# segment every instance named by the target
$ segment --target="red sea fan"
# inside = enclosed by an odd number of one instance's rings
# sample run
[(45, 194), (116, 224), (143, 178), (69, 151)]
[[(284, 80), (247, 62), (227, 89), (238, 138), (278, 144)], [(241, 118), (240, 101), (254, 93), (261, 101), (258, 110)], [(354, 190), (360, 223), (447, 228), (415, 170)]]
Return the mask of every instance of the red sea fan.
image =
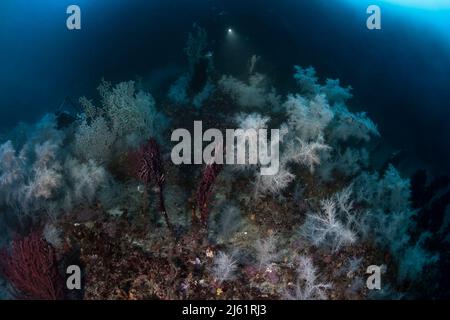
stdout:
[(164, 195), (164, 188), (165, 176), (163, 163), (158, 143), (154, 138), (150, 138), (147, 143), (143, 145), (135, 152), (130, 153), (128, 158), (133, 172), (132, 172), (134, 176), (148, 187), (152, 185), (156, 185), (159, 198), (160, 210), (166, 221), (167, 225), (171, 230), (171, 226), (165, 206)]
[(134, 157), (137, 162), (135, 170), (136, 177), (141, 181), (147, 185), (154, 184), (160, 188), (163, 184), (165, 179), (163, 163), (162, 162), (160, 150), (157, 142), (154, 138), (150, 138), (147, 143), (141, 146), (137, 152)]
[(64, 298), (63, 280), (59, 275), (54, 251), (50, 244), (47, 243), (38, 232), (34, 232), (24, 238), (14, 240), (10, 250), (3, 250), (0, 254), (0, 271), (10, 282), (15, 290), (18, 298), (33, 300), (58, 300)]
[(218, 163), (213, 163), (206, 166), (203, 172), (202, 179), (198, 187), (196, 196), (197, 202), (197, 207), (200, 212), (200, 219), (203, 225), (206, 227), (209, 213), (209, 205), (210, 199), (215, 181), (222, 167)]

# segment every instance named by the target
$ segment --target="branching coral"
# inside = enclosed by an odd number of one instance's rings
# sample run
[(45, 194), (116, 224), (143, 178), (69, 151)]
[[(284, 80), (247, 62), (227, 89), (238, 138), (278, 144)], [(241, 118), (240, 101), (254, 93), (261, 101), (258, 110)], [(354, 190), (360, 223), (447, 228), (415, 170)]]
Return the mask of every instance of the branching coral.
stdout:
[(352, 227), (354, 222), (353, 203), (350, 199), (350, 191), (344, 191), (344, 193), (338, 193), (335, 197), (321, 201), (319, 214), (308, 214), (304, 224), (301, 228), (301, 235), (311, 243), (316, 246), (324, 245), (331, 248), (333, 252), (339, 251), (342, 246), (353, 244), (356, 240), (356, 234)]
[(395, 258), (398, 264), (399, 270), (399, 281), (411, 280), (422, 272), (426, 266), (431, 265), (439, 259), (438, 255), (425, 250), (425, 242), (429, 236), (427, 232), (420, 234), (417, 240), (411, 237), (411, 233), (415, 228), (415, 223), (414, 219), (416, 212), (410, 207), (410, 183), (409, 179), (403, 179), (395, 168), (391, 164), (386, 171), (383, 177), (379, 177), (378, 173), (371, 174), (364, 172), (354, 180), (354, 187), (356, 191), (356, 200), (365, 203), (368, 207), (368, 212), (365, 217), (364, 222), (365, 227), (362, 233), (376, 241), (381, 247), (388, 248)]
[(378, 173), (372, 173), (364, 172), (354, 179), (354, 183), (356, 200), (364, 202), (375, 208), (381, 209), (385, 211), (400, 211), (409, 210), (410, 206), (410, 183), (409, 179), (403, 179), (395, 168), (391, 164), (381, 179)]
[(325, 94), (330, 104), (343, 103), (352, 98), (351, 89), (353, 88), (349, 87), (345, 88), (340, 85), (340, 81), (337, 79), (326, 79), (325, 85), (321, 85), (315, 69), (311, 67), (304, 68), (300, 66), (294, 66), (294, 78), (299, 86), (302, 94), (311, 97), (315, 96), (318, 94)]
[(339, 103), (343, 103), (352, 98), (353, 96), (351, 93), (352, 88), (350, 87), (345, 88), (341, 86), (340, 81), (339, 79), (327, 79), (325, 84), (326, 85), (322, 86), (321, 90), (327, 97), (328, 101), (332, 104)]
[(237, 79), (231, 76), (223, 76), (218, 83), (218, 86), (221, 91), (229, 95), (240, 107), (248, 109), (262, 109), (267, 106), (269, 106), (274, 109), (278, 109), (280, 97), (276, 93), (275, 89), (268, 87), (265, 76), (259, 74), (255, 74), (250, 76), (248, 84)]
[(219, 82), (219, 86), (222, 91), (228, 94), (236, 101), (239, 106), (244, 107), (260, 107), (266, 104), (265, 90), (261, 87), (248, 85), (240, 81), (233, 77), (229, 76), (223, 76)]
[(317, 76), (316, 71), (313, 67), (309, 67), (305, 68), (296, 65), (294, 68), (295, 72), (294, 74), (294, 78), (301, 89), (301, 93), (315, 95), (319, 92), (320, 88), (318, 81), (319, 80)]
[(87, 162), (81, 162), (75, 158), (68, 158), (65, 163), (66, 177), (70, 192), (66, 196), (65, 203), (67, 206), (70, 202), (70, 207), (76, 206), (82, 203), (85, 204), (91, 204), (94, 200), (99, 190), (103, 187), (107, 186), (110, 178), (109, 175), (103, 167), (96, 164), (92, 159)]
[[(199, 222), (205, 227), (215, 226), (207, 232), (198, 232), (197, 228), (185, 234), (183, 228), (177, 229), (177, 240), (180, 245), (177, 260), (191, 261), (192, 255), (196, 255), (194, 266), (182, 265), (190, 273), (183, 281), (184, 289), (195, 284), (202, 293), (207, 292), (199, 278), (214, 276), (216, 283), (250, 278), (253, 289), (279, 296), (283, 294), (275, 283), (291, 279), (292, 261), (282, 261), (278, 250), (292, 235), (292, 226), (300, 231), (301, 239), (308, 246), (304, 249), (318, 255), (324, 254), (342, 259), (339, 269), (357, 274), (364, 255), (360, 252), (368, 247), (391, 253), (395, 261), (399, 282), (410, 281), (440, 257), (426, 250), (429, 239), (429, 233), (416, 232), (415, 213), (410, 204), (410, 184), (392, 165), (384, 172), (363, 172), (369, 165), (370, 140), (379, 135), (378, 129), (365, 113), (352, 113), (346, 103), (351, 97), (351, 87), (341, 87), (339, 80), (328, 79), (321, 84), (314, 69), (297, 67), (294, 78), (300, 87), (300, 94), (287, 94), (283, 103), (265, 76), (255, 72), (256, 55), (251, 61), (248, 79), (240, 80), (231, 76), (212, 77), (205, 63), (211, 63), (212, 54), (205, 55), (207, 33), (198, 27), (190, 37), (186, 51), (191, 67), (170, 89), (168, 97), (171, 103), (186, 106), (190, 117), (219, 115), (211, 120), (224, 126), (229, 124), (241, 128), (234, 138), (239, 142), (225, 149), (246, 159), (246, 164), (231, 167), (220, 174), (222, 165), (211, 162), (204, 167), (194, 195), (188, 200), (191, 176), (179, 167), (167, 172), (167, 181), (172, 183), (169, 212), (178, 212), (178, 218), (187, 229), (186, 212), (191, 204), (193, 227)], [(52, 287), (55, 267), (47, 269), (50, 274), (40, 286), (44, 293), (26, 286), (25, 281), (35, 286), (36, 282), (11, 271), (13, 265), (28, 264), (34, 269), (55, 259), (49, 243), (56, 247), (69, 242), (57, 225), (56, 213), (93, 205), (108, 221), (107, 232), (114, 234), (121, 223), (127, 224), (125, 238), (153, 250), (155, 246), (152, 240), (134, 241), (134, 223), (151, 207), (149, 193), (154, 191), (159, 199), (159, 212), (172, 232), (165, 200), (166, 175), (158, 139), (167, 122), (150, 94), (136, 90), (134, 82), (123, 82), (115, 85), (104, 81), (99, 88), (102, 103), (98, 106), (85, 98), (80, 99), (85, 111), (70, 128), (56, 129), (54, 117), (48, 116), (38, 126), (28, 127), (25, 137), (0, 144), (0, 206), (14, 213), (37, 216), (49, 213), (55, 220), (45, 222), (44, 235), (46, 242), (36, 235), (15, 242), (11, 251), (3, 254), (5, 273), (17, 289), (28, 298), (59, 298), (62, 294), (59, 287)], [(312, 258), (300, 255), (296, 285), (286, 288), (285, 299), (325, 299), (332, 284), (320, 282)], [(277, 149), (277, 172), (272, 175), (259, 175), (256, 169), (266, 166), (260, 156), (261, 149), (269, 160), (269, 143)], [(236, 254), (226, 254), (228, 245), (240, 245), (253, 261), (243, 269), (238, 279)], [(280, 128), (278, 142), (266, 141), (279, 133), (274, 131), (250, 147), (249, 139), (261, 138), (269, 127)], [(276, 236), (258, 239), (261, 234), (258, 223), (273, 231), (273, 220), (278, 225)], [(136, 180), (121, 176), (126, 159)], [(353, 291), (362, 291), (359, 273), (350, 285)], [(228, 103), (230, 108), (210, 109), (216, 101), (220, 107)], [(200, 259), (203, 251), (209, 259), (217, 252), (213, 261)], [(358, 257), (347, 261), (345, 255), (350, 252)], [(340, 249), (351, 244), (356, 246), (345, 251)], [(343, 183), (350, 185), (336, 193)], [(194, 248), (180, 247), (194, 243)], [(290, 244), (297, 245), (297, 236)], [(37, 260), (32, 254), (42, 255)], [(242, 113), (234, 113), (238, 107)]]
[(334, 116), (334, 113), (328, 104), (325, 95), (316, 95), (313, 99), (309, 100), (299, 95), (289, 95), (287, 100), (284, 105), (288, 115), (288, 123), (290, 128), (294, 133), (297, 138), (307, 142), (312, 141), (316, 141), (319, 137), (324, 136), (324, 130), (330, 123)]
[(218, 220), (215, 228), (216, 230), (217, 240), (220, 242), (225, 242), (230, 241), (236, 232), (238, 232), (242, 227), (244, 223), (239, 207), (236, 205), (227, 203), (220, 211)]
[(195, 28), (193, 32), (189, 33), (188, 40), (186, 46), (184, 50), (188, 58), (189, 65), (192, 71), (200, 58), (203, 56), (207, 47), (207, 34), (206, 30), (196, 24), (192, 27)]
[(109, 84), (103, 83), (99, 89), (102, 95), (102, 104), (108, 118), (111, 122), (111, 128), (114, 135), (119, 138), (123, 138), (128, 145), (135, 146), (151, 136), (157, 136), (160, 128), (163, 128), (167, 120), (155, 109), (155, 102), (152, 96), (148, 93), (140, 91), (136, 92), (134, 81), (120, 83), (113, 87)]
[(104, 117), (100, 116), (95, 118), (88, 124), (87, 120), (83, 120), (81, 124), (79, 125), (75, 134), (74, 149), (74, 153), (79, 157), (85, 160), (94, 160), (99, 163), (104, 163), (110, 161), (112, 156), (113, 146), (115, 138), (107, 122)]
[(240, 129), (254, 129), (256, 130), (261, 129), (265, 129), (268, 127), (268, 123), (271, 119), (267, 116), (264, 116), (258, 113), (244, 114), (246, 113), (238, 113), (234, 118), (234, 120)]
[(44, 117), (40, 124), (34, 126), (29, 134), (30, 138), (18, 153), (10, 141), (0, 146), (0, 157), (2, 161), (0, 167), (0, 204), (7, 206), (21, 220), (25, 215), (39, 221), (47, 213), (54, 217), (61, 210), (70, 210), (81, 204), (90, 204), (95, 200), (98, 190), (107, 185), (109, 176), (104, 168), (98, 165), (92, 160), (83, 163), (70, 155), (62, 144), (65, 133), (55, 129), (56, 124), (53, 117)]
[[(222, 166), (214, 162), (214, 163), (207, 165), (204, 170), (196, 194), (196, 209), (198, 209), (200, 213), (200, 219), (201, 223), (205, 226), (207, 225), (209, 212), (210, 208), (209, 208), (214, 185), (215, 181), (221, 170)], [(197, 222), (197, 215), (194, 209), (193, 216), (193, 220)]]
[(33, 209), (33, 205), (38, 205), (38, 202), (42, 200), (50, 200), (57, 190), (62, 184), (63, 179), (62, 172), (62, 167), (57, 159), (57, 153), (60, 146), (47, 140), (45, 143), (35, 145), (35, 160), (31, 168), (28, 181), (23, 188), (24, 201), (22, 204), (26, 203), (30, 207), (24, 206), (22, 207), (27, 211)]
[[(360, 141), (367, 142), (373, 137), (380, 136), (377, 127), (364, 113), (351, 113), (345, 103), (352, 97), (350, 87), (346, 88), (341, 87), (339, 80), (327, 79), (325, 85), (321, 85), (313, 68), (302, 68), (296, 65), (294, 78), (301, 87), (302, 95), (288, 95), (287, 101), (283, 105), (288, 118), (289, 138), (288, 146), (284, 156), (286, 162), (303, 160), (304, 164), (309, 167), (311, 172), (318, 166), (320, 176), (325, 180), (329, 181), (332, 177), (332, 173), (336, 171), (349, 176), (356, 174), (367, 162), (367, 151), (359, 146)], [(298, 140), (300, 144), (300, 149), (296, 145)], [(313, 150), (317, 152), (308, 152)]]
[(273, 263), (277, 261), (280, 255), (280, 254), (277, 248), (277, 239), (274, 235), (270, 235), (270, 236), (264, 239), (260, 239), (255, 243), (254, 247), (256, 255), (256, 258), (259, 270), (263, 270)]
[(59, 157), (60, 157), (59, 150), (61, 146), (63, 134), (54, 129), (55, 123), (53, 118), (49, 117), (45, 117), (35, 128), (29, 140), (18, 153), (10, 141), (3, 144), (0, 148), (0, 157), (1, 161), (0, 170), (0, 202), (9, 207), (21, 215), (27, 214), (32, 215), (50, 200), (55, 197), (58, 190), (63, 184), (62, 168)]
[(321, 165), (321, 155), (329, 151), (331, 147), (323, 143), (323, 138), (319, 137), (318, 141), (308, 143), (298, 138), (299, 147), (295, 144), (291, 144), (287, 152), (287, 158), (291, 161), (298, 163), (306, 167), (313, 173), (315, 169), (315, 167)]
[(346, 270), (347, 274), (354, 274), (360, 270), (363, 259), (362, 257), (352, 257), (347, 260)]
[(285, 168), (281, 167), (277, 173), (273, 175), (258, 175), (254, 184), (254, 188), (255, 198), (256, 198), (260, 195), (270, 194), (277, 195), (283, 190), (295, 179), (295, 175), (290, 172)]
[(331, 289), (332, 285), (329, 283), (318, 283), (317, 274), (316, 268), (314, 266), (311, 258), (306, 256), (299, 256), (299, 264), (297, 270), (297, 280), (295, 288), (293, 290), (289, 288), (285, 291), (285, 298), (289, 300), (327, 300), (327, 290)]
[(18, 190), (18, 186), (23, 183), (26, 177), (25, 166), (25, 160), (21, 157), (16, 155), (16, 152), (11, 142), (12, 141), (8, 141), (0, 146), (0, 199), (1, 203), (5, 204), (10, 205), (14, 203), (17, 196)]
[(214, 263), (211, 271), (219, 284), (225, 281), (229, 281), (234, 279), (236, 275), (235, 275), (237, 268), (237, 261), (234, 257), (235, 254), (227, 254), (223, 251), (219, 251), (214, 259)]
[(366, 113), (351, 113), (345, 106), (341, 104), (334, 108), (335, 116), (335, 120), (331, 128), (331, 133), (330, 135), (331, 139), (346, 141), (351, 137), (360, 140), (369, 141), (373, 137), (379, 136), (379, 132), (377, 126), (368, 118)]
[(63, 243), (62, 236), (62, 230), (58, 228), (59, 227), (52, 223), (47, 223), (44, 228), (42, 232), (42, 235), (43, 239), (55, 248), (59, 248)]
[(112, 153), (122, 153), (127, 151), (131, 147), (136, 147), (152, 136), (158, 137), (161, 132), (167, 126), (167, 120), (163, 114), (157, 111), (153, 97), (148, 93), (141, 91), (137, 91), (134, 81), (122, 82), (114, 85), (103, 80), (98, 89), (101, 99), (101, 106), (94, 106), (90, 101), (86, 110), (85, 118), (82, 121), (76, 132), (74, 149), (76, 154), (86, 159), (92, 159), (98, 161), (99, 163), (111, 161)]
[(157, 191), (159, 198), (160, 212), (164, 218), (169, 229), (173, 230), (169, 219), (165, 205), (164, 195), (165, 175), (163, 163), (158, 143), (154, 138), (150, 138), (147, 143), (143, 145), (135, 152), (130, 153), (129, 157), (135, 176), (148, 187), (153, 185), (157, 187)]
[(46, 241), (42, 239), (40, 233), (35, 232), (24, 238), (14, 240), (10, 251), (6, 250), (2, 252), (0, 262), (1, 272), (12, 284), (18, 297), (27, 299), (50, 300), (64, 299), (63, 281), (58, 272), (56, 259), (53, 249)]
[(425, 243), (427, 239), (431, 237), (431, 233), (426, 232), (422, 233), (418, 240), (414, 243), (406, 247), (405, 247), (398, 259), (399, 261), (399, 266), (398, 279), (400, 282), (406, 280), (415, 280), (418, 275), (422, 274), (426, 267), (435, 264), (440, 258), (438, 254), (430, 252), (425, 249)]
[(333, 177), (333, 172), (338, 172), (348, 177), (352, 177), (358, 174), (364, 169), (368, 167), (369, 163), (369, 155), (368, 151), (364, 148), (359, 149), (355, 148), (346, 148), (344, 152), (339, 148), (327, 154), (321, 159), (321, 165), (319, 168), (319, 174), (321, 178), (325, 181), (331, 181)]
[(185, 107), (192, 106), (197, 109), (201, 108), (206, 100), (210, 97), (217, 87), (211, 81), (211, 73), (213, 69), (213, 56), (212, 52), (206, 52), (207, 44), (207, 35), (206, 30), (194, 24), (194, 31), (190, 33), (184, 50), (188, 60), (189, 66), (189, 70), (178, 78), (171, 86), (167, 95), (170, 101), (177, 106), (181, 106)]
[[(259, 151), (263, 148), (268, 149), (268, 145), (267, 141), (263, 136), (259, 134), (259, 129), (267, 129), (270, 118), (257, 113), (246, 114), (244, 113), (236, 114), (233, 119), (239, 129), (235, 131), (235, 137), (237, 137), (236, 141), (233, 147), (234, 155), (239, 155), (239, 150), (245, 150), (245, 154), (241, 155), (241, 161), (245, 163), (239, 162), (233, 166), (233, 170), (238, 171), (251, 171), (255, 172), (258, 167), (258, 163)], [(254, 138), (259, 138), (259, 140), (255, 142)], [(259, 149), (257, 145), (257, 144), (259, 144)], [(249, 140), (253, 139), (253, 141)]]

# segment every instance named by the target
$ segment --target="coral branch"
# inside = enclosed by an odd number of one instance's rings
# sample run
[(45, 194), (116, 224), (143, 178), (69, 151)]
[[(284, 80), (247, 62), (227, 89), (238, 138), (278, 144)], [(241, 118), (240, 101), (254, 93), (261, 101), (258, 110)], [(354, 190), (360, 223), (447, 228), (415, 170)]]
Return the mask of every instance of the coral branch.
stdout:
[(172, 230), (172, 227), (166, 210), (164, 196), (164, 190), (165, 176), (163, 163), (158, 143), (154, 138), (150, 138), (146, 144), (142, 145), (138, 151), (130, 154), (129, 159), (134, 167), (134, 175), (148, 187), (154, 184), (157, 188), (159, 197), (160, 211), (164, 217), (167, 224), (168, 228)]
[[(207, 165), (203, 172), (202, 179), (198, 187), (196, 196), (197, 202), (197, 207), (200, 212), (200, 217), (201, 223), (206, 227), (209, 213), (209, 205), (213, 187), (216, 179), (222, 168), (219, 164), (215, 163), (211, 164)], [(194, 214), (193, 218), (195, 219), (197, 218)]]
[(41, 234), (37, 232), (33, 232), (28, 236), (22, 239), (14, 240), (10, 251), (5, 249), (0, 255), (0, 268), (1, 272), (11, 283), (16, 291), (17, 296), (24, 299), (39, 300), (56, 300), (64, 298), (63, 282), (58, 272), (55, 255), (52, 247), (46, 241), (42, 239)]

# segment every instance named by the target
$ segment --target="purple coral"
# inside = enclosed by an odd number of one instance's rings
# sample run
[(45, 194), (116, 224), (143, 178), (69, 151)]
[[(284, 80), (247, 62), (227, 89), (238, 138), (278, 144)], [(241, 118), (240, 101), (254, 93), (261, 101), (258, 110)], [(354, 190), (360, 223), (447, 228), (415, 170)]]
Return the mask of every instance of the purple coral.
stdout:
[(164, 196), (164, 189), (165, 177), (164, 168), (159, 146), (157, 142), (154, 138), (151, 138), (135, 152), (132, 152), (129, 157), (134, 173), (135, 177), (142, 182), (148, 187), (152, 185), (156, 185), (159, 198), (160, 212), (164, 217), (168, 228), (172, 230), (172, 227), (166, 210)]
[[(206, 227), (209, 213), (209, 207), (210, 199), (215, 181), (222, 168), (219, 164), (213, 163), (206, 166), (203, 172), (202, 178), (197, 190), (196, 196), (197, 202), (196, 200), (197, 207), (200, 212), (200, 222)], [(198, 218), (194, 215), (195, 220)]]

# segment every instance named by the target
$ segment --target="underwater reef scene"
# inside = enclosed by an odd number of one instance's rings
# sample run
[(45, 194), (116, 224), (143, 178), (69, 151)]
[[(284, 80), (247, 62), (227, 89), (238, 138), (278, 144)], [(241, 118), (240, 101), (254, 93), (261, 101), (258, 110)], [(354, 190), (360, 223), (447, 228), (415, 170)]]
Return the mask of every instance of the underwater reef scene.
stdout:
[[(80, 97), (78, 101), (65, 101), (59, 110), (43, 115), (37, 123), (21, 123), (0, 136), (0, 293), (2, 299), (112, 299), (129, 300), (152, 299), (276, 299), (297, 300), (330, 299), (334, 300), (448, 298), (449, 278), (445, 271), (449, 266), (447, 209), (450, 202), (450, 177), (429, 178), (423, 169), (405, 177), (396, 167), (395, 154), (374, 165), (377, 142), (382, 134), (370, 116), (352, 100), (352, 85), (319, 74), (313, 66), (292, 65), (291, 84), (285, 88), (259, 69), (262, 58), (257, 55), (249, 56), (247, 68), (239, 74), (227, 74), (217, 70), (206, 29), (195, 23), (184, 46), (186, 69), (167, 88), (166, 93), (156, 95), (137, 79), (125, 79), (121, 82), (100, 81), (95, 96)], [(250, 139), (240, 139), (232, 148), (223, 139), (202, 136), (211, 127), (223, 132), (232, 127), (266, 134), (257, 148), (252, 148)], [(258, 150), (270, 146), (272, 152), (279, 151), (278, 166), (273, 174), (264, 174), (262, 162), (250, 163), (250, 159), (256, 159)], [(201, 150), (209, 150), (213, 160), (202, 164), (188, 164), (195, 151), (195, 124), (202, 120)], [(66, 282), (70, 265), (81, 269), (81, 290), (68, 290)], [(171, 134), (178, 128), (184, 128), (194, 136), (186, 149), (173, 149), (182, 139)], [(247, 164), (230, 164), (214, 160), (233, 154), (241, 147)], [(381, 273), (381, 288), (370, 288), (368, 268)], [(174, 164), (174, 152), (186, 162)]]

